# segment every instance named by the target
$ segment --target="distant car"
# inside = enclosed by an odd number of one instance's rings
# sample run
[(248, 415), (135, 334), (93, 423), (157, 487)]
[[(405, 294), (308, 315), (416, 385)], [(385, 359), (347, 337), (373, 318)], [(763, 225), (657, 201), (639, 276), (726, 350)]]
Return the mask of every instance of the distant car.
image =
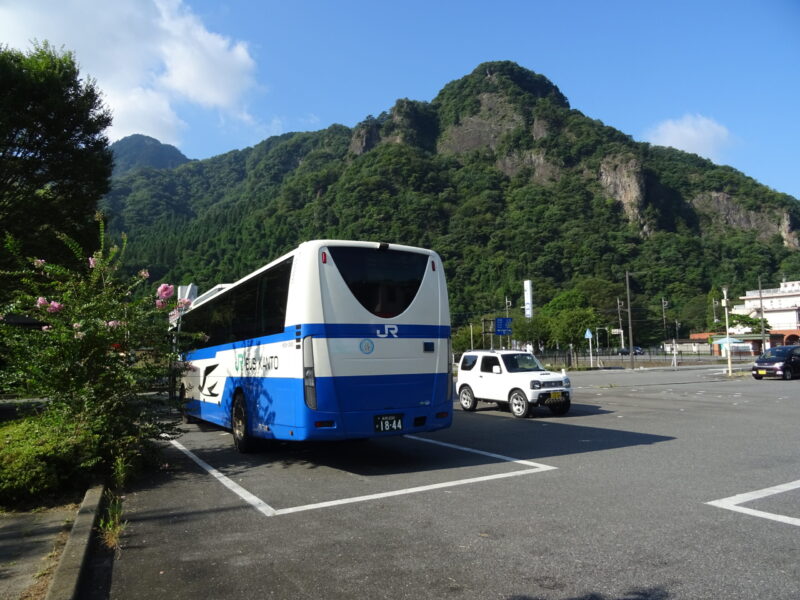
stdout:
[[(638, 346), (634, 346), (633, 351), (634, 355), (643, 355), (644, 353), (643, 349), (642, 348)], [(623, 347), (618, 349), (618, 354), (620, 355), (624, 355), (626, 356), (630, 354), (630, 351), (626, 348)]]
[(764, 377), (779, 377), (785, 380), (790, 380), (799, 375), (800, 375), (800, 345), (792, 346), (777, 346), (768, 349), (754, 361), (752, 368), (752, 375), (755, 379), (760, 380)]
[(554, 415), (562, 415), (568, 412), (571, 402), (571, 382), (564, 372), (552, 372), (545, 369), (534, 355), (524, 351), (508, 351), (476, 350), (465, 352), (462, 356), (459, 365), (456, 387), (460, 405), (464, 411), (474, 411), (479, 400), (497, 403), (501, 406), (508, 406), (514, 416), (520, 418), (527, 417), (534, 406), (546, 406)]

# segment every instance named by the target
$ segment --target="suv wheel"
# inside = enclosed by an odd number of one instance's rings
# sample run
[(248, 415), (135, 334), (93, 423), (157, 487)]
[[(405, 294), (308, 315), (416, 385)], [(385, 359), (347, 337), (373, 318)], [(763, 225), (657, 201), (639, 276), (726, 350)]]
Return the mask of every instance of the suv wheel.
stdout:
[(465, 385), (461, 389), (459, 393), (459, 401), (461, 408), (465, 411), (475, 411), (477, 406), (477, 402), (471, 389), (469, 386)]
[(522, 390), (514, 389), (509, 397), (509, 406), (513, 415), (518, 418), (526, 418), (530, 409), (530, 403)]

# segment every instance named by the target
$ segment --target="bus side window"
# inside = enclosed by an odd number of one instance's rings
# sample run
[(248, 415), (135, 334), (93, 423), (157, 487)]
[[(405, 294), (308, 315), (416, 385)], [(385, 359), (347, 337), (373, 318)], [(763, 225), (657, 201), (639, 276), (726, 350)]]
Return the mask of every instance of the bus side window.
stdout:
[(269, 335), (284, 332), (287, 302), (290, 281), (292, 260), (290, 258), (261, 275), (259, 289), (259, 326), (260, 335)]
[(232, 323), (231, 341), (238, 341), (251, 338), (258, 335), (257, 328), (257, 303), (258, 281), (250, 281), (240, 287), (232, 297), (233, 303), (233, 313), (235, 316)]

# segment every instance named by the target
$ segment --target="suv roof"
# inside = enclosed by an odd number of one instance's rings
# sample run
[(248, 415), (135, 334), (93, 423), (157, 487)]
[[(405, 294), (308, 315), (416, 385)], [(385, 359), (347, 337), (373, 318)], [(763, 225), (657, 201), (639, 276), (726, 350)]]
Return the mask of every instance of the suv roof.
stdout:
[(500, 350), (490, 349), (477, 349), (475, 350), (468, 350), (463, 353), (466, 354), (520, 354), (518, 353), (532, 354), (526, 350), (512, 350), (504, 349)]

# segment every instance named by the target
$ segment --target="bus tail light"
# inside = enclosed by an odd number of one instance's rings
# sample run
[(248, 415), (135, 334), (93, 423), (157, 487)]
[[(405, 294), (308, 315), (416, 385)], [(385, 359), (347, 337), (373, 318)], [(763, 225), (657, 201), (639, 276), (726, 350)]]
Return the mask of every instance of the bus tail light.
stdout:
[(317, 410), (316, 386), (314, 368), (313, 343), (313, 336), (307, 336), (303, 338), (302, 350), (303, 354), (303, 370), (304, 398), (306, 405), (313, 410)]

